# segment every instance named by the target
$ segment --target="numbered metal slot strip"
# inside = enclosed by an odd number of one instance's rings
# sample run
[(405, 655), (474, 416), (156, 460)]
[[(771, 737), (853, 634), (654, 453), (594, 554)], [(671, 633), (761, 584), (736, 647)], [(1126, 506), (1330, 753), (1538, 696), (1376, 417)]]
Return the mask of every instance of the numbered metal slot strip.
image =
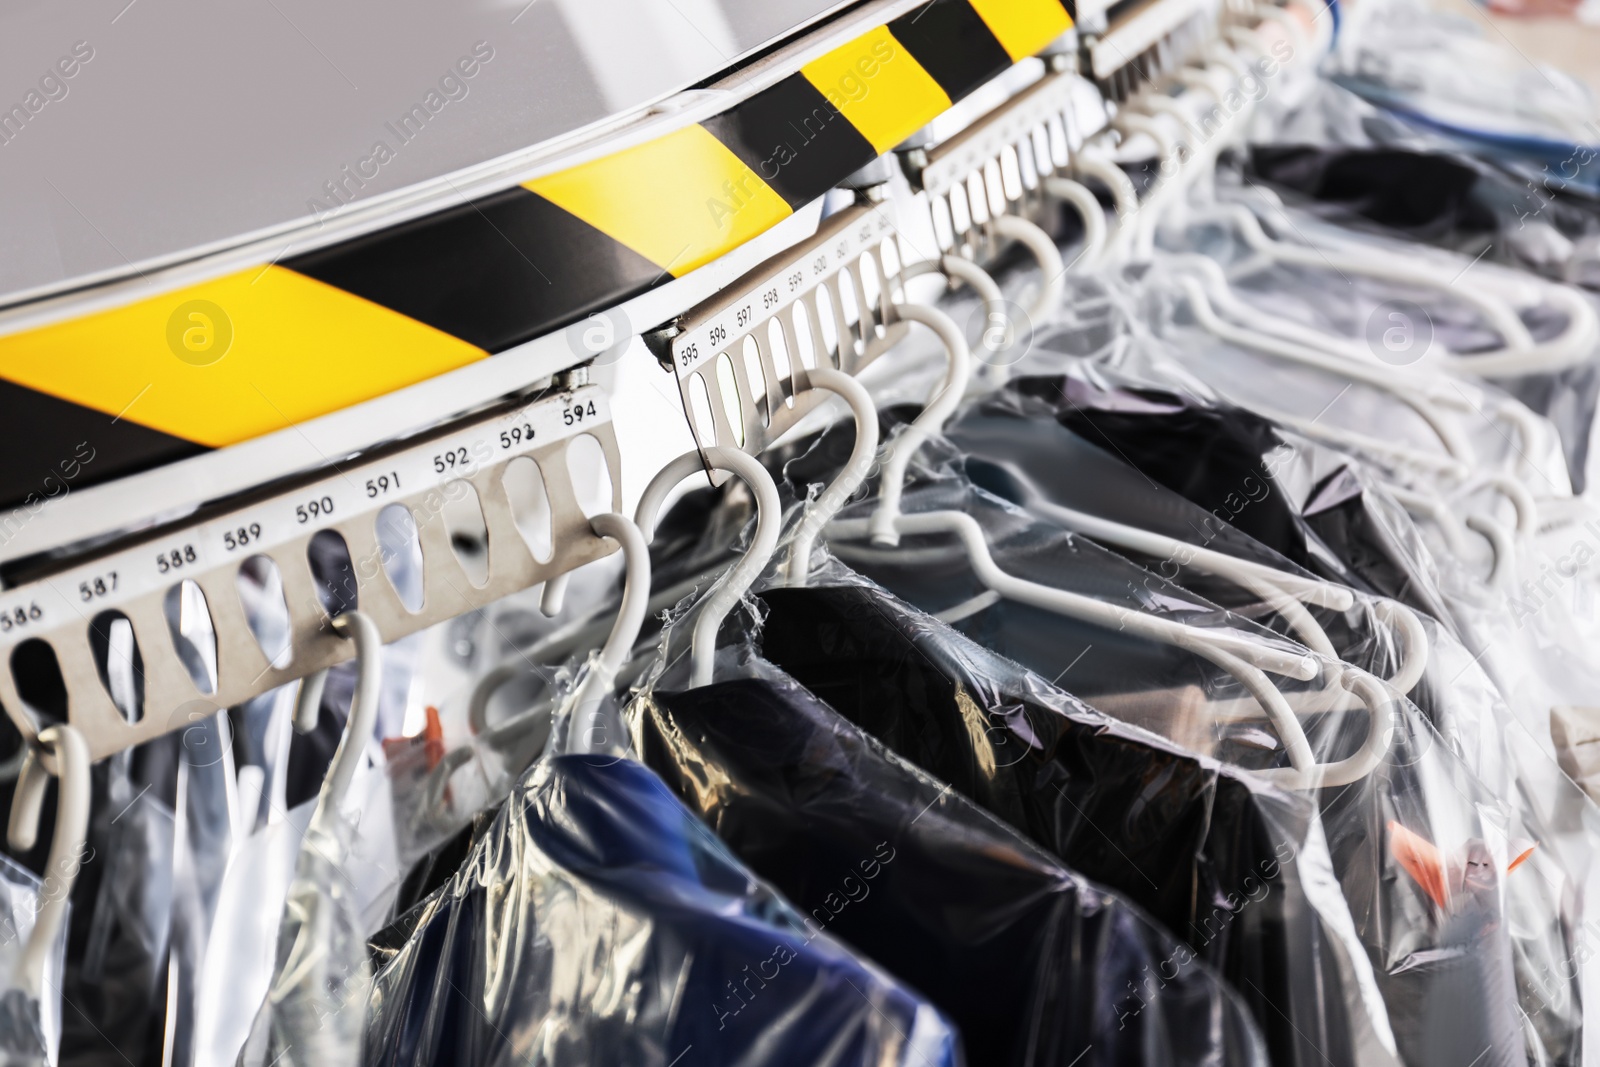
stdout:
[(1102, 107), (1096, 90), (1076, 73), (1056, 69), (941, 144), (904, 153), (904, 164), (914, 183), (927, 193), (935, 231), (941, 250), (983, 261), (993, 253), (996, 243), (989, 225), (999, 215), (1013, 213), (1041, 220), (1045, 178), (1066, 168), (1083, 139), (1085, 123), (1078, 117), (1086, 93), (1092, 94), (1094, 106)]
[[(349, 643), (335, 636), (329, 622), (338, 612), (358, 607), (374, 619), (386, 643), (470, 611), (604, 556), (613, 549), (590, 531), (588, 515), (620, 508), (619, 455), (606, 396), (598, 387), (586, 387), (545, 397), (230, 513), (0, 593), (0, 703), (27, 740), (61, 717), (83, 732), (98, 760), (350, 657)], [(601, 500), (589, 488), (610, 482)]]
[(894, 315), (894, 296), (903, 267), (891, 204), (862, 204), (829, 217), (812, 238), (772, 258), (678, 320), (668, 332), (666, 351), (676, 373), (683, 404), (697, 447), (723, 446), (758, 454), (792, 428), (823, 399), (808, 390), (807, 370), (826, 366), (855, 375), (902, 338), (908, 327)]
[(1112, 11), (1111, 26), (1104, 35), (1084, 40), (1084, 68), (1107, 101), (1121, 104), (1145, 86), (1166, 79), (1217, 32), (1218, 11), (1204, 0), (1146, 0), (1119, 6)]

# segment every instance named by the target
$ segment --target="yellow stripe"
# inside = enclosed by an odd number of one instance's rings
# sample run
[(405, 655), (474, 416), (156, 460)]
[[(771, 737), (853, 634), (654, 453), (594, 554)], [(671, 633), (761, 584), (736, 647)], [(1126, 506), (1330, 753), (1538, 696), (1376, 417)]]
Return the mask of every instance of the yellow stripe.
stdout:
[(247, 440), (393, 391), (485, 357), (487, 352), (431, 327), (282, 267), (255, 268), (105, 312), (0, 338), (0, 378), (204, 445), (219, 447)]
[(968, 0), (1014, 61), (1031, 56), (1072, 27), (1072, 22), (1058, 0)]
[(885, 27), (881, 26), (803, 66), (802, 73), (881, 154), (890, 150), (952, 104), (947, 94)]
[(792, 213), (786, 202), (708, 131), (697, 124), (591, 162), (523, 184), (527, 187), (678, 277), (757, 236)]

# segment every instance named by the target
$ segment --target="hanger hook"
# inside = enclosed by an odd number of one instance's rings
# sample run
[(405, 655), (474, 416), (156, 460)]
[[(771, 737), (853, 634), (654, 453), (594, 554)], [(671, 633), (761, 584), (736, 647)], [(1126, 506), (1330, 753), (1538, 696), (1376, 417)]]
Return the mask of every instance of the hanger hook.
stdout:
[(831, 368), (808, 370), (809, 387), (833, 392), (845, 400), (854, 416), (856, 431), (855, 443), (848, 461), (838, 475), (806, 509), (793, 537), (787, 567), (787, 575), (790, 586), (803, 586), (807, 584), (814, 545), (826, 525), (848, 501), (869, 474), (879, 444), (879, 429), (876, 408), (867, 390), (852, 376)]
[(644, 534), (634, 521), (620, 514), (608, 513), (593, 517), (590, 524), (595, 535), (616, 540), (621, 547), (625, 565), (624, 589), (616, 620), (596, 660), (576, 693), (574, 707), (579, 708), (602, 698), (614, 688), (617, 676), (637, 641), (648, 611), (651, 577), (648, 545)]
[(949, 360), (948, 370), (941, 388), (919, 416), (890, 443), (883, 471), (879, 506), (873, 513), (870, 524), (870, 537), (874, 544), (890, 546), (898, 545), (899, 535), (896, 527), (907, 469), (913, 456), (930, 437), (941, 430), (964, 397), (971, 374), (971, 353), (964, 336), (957, 324), (941, 311), (920, 304), (900, 302), (894, 305), (901, 320), (920, 323), (932, 329), (944, 344)]
[(686, 478), (705, 471), (707, 466), (733, 473), (746, 482), (756, 496), (757, 507), (755, 535), (747, 552), (719, 581), (703, 604), (691, 635), (691, 686), (702, 686), (711, 683), (716, 632), (724, 618), (730, 613), (770, 560), (778, 544), (782, 507), (776, 484), (765, 468), (755, 458), (735, 449), (715, 446), (682, 454), (660, 471), (647, 486), (635, 512), (635, 520), (647, 543), (653, 540), (660, 509), (668, 493)]
[(31, 850), (37, 839), (47, 778), (53, 773), (60, 782), (53, 835), (34, 925), (18, 961), (15, 983), (26, 995), (37, 998), (42, 994), (49, 954), (67, 918), (70, 893), (82, 862), (90, 811), (90, 768), (89, 747), (81, 732), (67, 723), (58, 723), (39, 732), (35, 745), (29, 748), (17, 779), (8, 829), (8, 842), (17, 851)]
[[(366, 745), (375, 728), (382, 684), (383, 640), (372, 617), (353, 609), (331, 620), (335, 632), (354, 642), (358, 676), (345, 728), (318, 799), (312, 824), (325, 827), (335, 816), (365, 753)], [(297, 697), (294, 726), (301, 734), (315, 728), (328, 669), (324, 668), (303, 679)]]

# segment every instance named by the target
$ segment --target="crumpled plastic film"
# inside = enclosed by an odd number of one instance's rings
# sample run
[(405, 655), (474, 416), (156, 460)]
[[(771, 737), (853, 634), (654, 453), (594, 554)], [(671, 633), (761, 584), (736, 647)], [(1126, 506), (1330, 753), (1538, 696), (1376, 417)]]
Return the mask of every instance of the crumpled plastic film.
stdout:
[(247, 1064), (317, 1065), (358, 1061), (371, 976), (357, 889), (345, 867), (354, 851), (355, 827), (341, 816), (327, 821), (331, 832), (313, 818), (302, 839), (279, 926), (274, 978), (240, 1059)]
[(0, 1065), (7, 1067), (53, 1067), (57, 1062), (61, 1032), (61, 991), (68, 924), (64, 922), (55, 945), (46, 960), (43, 991), (37, 996), (13, 985), (11, 979), (24, 946), (32, 933), (35, 919), (47, 883), (4, 855), (0, 855), (0, 976), (4, 976), (4, 985), (0, 987)]
[(1171, 937), (1126, 903), (1075, 874), (949, 787), (898, 759), (780, 672), (751, 659), (758, 675), (679, 692), (648, 692), (630, 707), (636, 748), (742, 859), (771, 880), (808, 915), (812, 929), (829, 931), (921, 989), (957, 1022), (972, 1061), (996, 1064), (1266, 1064), (1265, 1047), (1244, 1006), (1188, 945)]
[(919, 996), (815, 930), (768, 886), (754, 878), (651, 772), (636, 762), (610, 755), (552, 755), (534, 764), (472, 846), (464, 865), (445, 885), (376, 939), (378, 966), (371, 1000), (364, 1063), (385, 1065), (450, 1063), (580, 1065), (623, 1063), (667, 1067), (675, 1063), (746, 1065), (805, 1063), (828, 1067), (952, 1067), (962, 1062), (958, 1039), (948, 1022)]
[[(1549, 705), (1548, 682), (1522, 676), (1534, 664), (1553, 664), (1508, 632), (1482, 641), (1484, 620), (1466, 609), (1458, 563), (1432, 558), (1403, 514), (1392, 508), (1355, 461), (1281, 433), (1264, 433), (1230, 465), (1216, 448), (1204, 475), (1220, 488), (1250, 476), (1273, 488), (1271, 497), (1251, 495), (1247, 507), (1272, 505), (1283, 519), (1253, 525), (1277, 552), (1302, 554), (1327, 575), (1357, 585), (1410, 588), (1414, 602), (1438, 600), (1450, 626), (1419, 618), (1428, 637), (1428, 670), (1413, 694), (1432, 726), (1407, 707), (1396, 724), (1395, 750), (1378, 782), (1387, 780), (1386, 793), (1373, 793), (1355, 805), (1368, 815), (1344, 824), (1328, 809), (1329, 840), (1339, 858), (1341, 840), (1368, 841), (1359, 849), (1394, 868), (1399, 861), (1392, 833), (1386, 862), (1381, 844), (1364, 826), (1388, 821), (1389, 795), (1422, 803), (1401, 826), (1437, 825), (1442, 810), (1461, 808), (1458, 825), (1470, 823), (1462, 799), (1476, 806), (1483, 825), (1459, 839), (1455, 852), (1428, 853), (1430, 865), (1484, 866), (1468, 859), (1483, 838), (1497, 855), (1521, 1005), (1530, 1033), (1530, 1053), (1546, 1062), (1577, 1062), (1582, 1015), (1574, 977), (1582, 901), (1593, 875), (1593, 847), (1582, 828), (1595, 826), (1595, 811), (1562, 776), (1539, 733)], [(1092, 428), (1106, 451), (1204, 502), (1210, 489), (1193, 480), (1195, 457), (1162, 434), (1179, 418), (1178, 431), (1227, 417), (1175, 392), (1105, 387), (1109, 372), (1074, 374), (1049, 386), (1072, 405), (1067, 425)], [(1331, 627), (1343, 658), (1385, 677), (1392, 673), (1397, 653), (1373, 622), (1350, 618), (1345, 628)], [(1065, 662), (1035, 626), (1011, 625), (1012, 642), (994, 644), (1039, 670), (1054, 674)], [(997, 417), (1019, 412), (1015, 402), (983, 404), (983, 417), (955, 433), (967, 445), (999, 453)], [(1194, 720), (1172, 710), (1165, 724), (1142, 718), (1142, 723), (1192, 745), (1197, 739)], [(1382, 933), (1383, 971), (1401, 965), (1414, 934)], [(1443, 946), (1462, 935), (1465, 927), (1452, 912), (1425, 918)], [(1350, 486), (1337, 501), (1326, 501), (1330, 480), (1309, 473), (1333, 463)], [(1495, 686), (1499, 663), (1515, 668), (1514, 684)], [(1018, 385), (1037, 398), (1049, 396), (1043, 378)], [(1340, 870), (1359, 916), (1361, 892), (1350, 887), (1348, 866)], [(987, 643), (995, 643), (998, 608), (988, 613)], [(1307, 730), (1326, 755), (1333, 734)], [(1222, 756), (1254, 766), (1249, 752), (1234, 748)], [(1481, 650), (1472, 656), (1455, 636), (1459, 630)], [(1048, 496), (1064, 491), (1062, 483), (1041, 478)], [(1395, 914), (1373, 900), (1372, 915)], [(1515, 612), (1497, 615), (1501, 629)], [(1236, 539), (1213, 542), (1231, 550)]]
[(1335, 888), (1306, 874), (1329, 866), (1311, 804), (1212, 760), (1182, 751), (1160, 737), (1109, 718), (836, 565), (817, 573), (815, 588), (766, 590), (762, 653), (852, 722), (1059, 856), (1069, 867), (1138, 903), (1218, 969), (1244, 999), (1266, 1037), (1273, 1063), (1395, 1063), (1388, 1021), (1349, 910)]

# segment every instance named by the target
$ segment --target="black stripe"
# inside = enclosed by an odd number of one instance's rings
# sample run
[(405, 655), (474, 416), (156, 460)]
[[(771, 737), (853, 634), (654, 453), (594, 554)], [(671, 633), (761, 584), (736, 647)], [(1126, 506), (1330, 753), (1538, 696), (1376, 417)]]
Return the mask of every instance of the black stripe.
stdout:
[(888, 23), (891, 33), (929, 73), (954, 102), (961, 99), (1012, 65), (1011, 59), (987, 25), (966, 0), (932, 0), (932, 2)]
[(1074, 25), (1076, 25), (1077, 19), (1076, 0), (1059, 0), (1059, 1)]
[(519, 187), (388, 229), (283, 261), (282, 265), (429, 325), (493, 353), (504, 350), (620, 302), (671, 278), (658, 266), (535, 193)]
[(0, 465), (0, 546), (10, 539), (20, 518), (13, 517), (12, 508), (33, 507), (61, 495), (203, 453), (208, 448), (132, 422), (130, 417), (116, 417), (0, 378), (0, 425), (5, 425), (9, 440), (6, 462)]
[(874, 148), (804, 76), (797, 73), (702, 124), (795, 209), (825, 193), (843, 179), (877, 157)]

